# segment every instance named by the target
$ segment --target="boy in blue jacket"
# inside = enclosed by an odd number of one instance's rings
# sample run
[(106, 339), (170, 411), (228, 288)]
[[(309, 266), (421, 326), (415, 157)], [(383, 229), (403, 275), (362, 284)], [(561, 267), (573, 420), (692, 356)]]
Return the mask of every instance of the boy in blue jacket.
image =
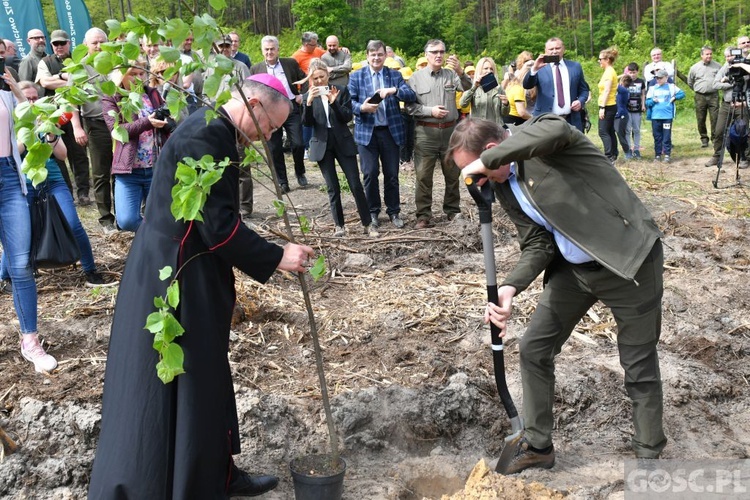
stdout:
[(632, 78), (628, 74), (621, 76), (617, 89), (616, 100), (617, 108), (615, 118), (615, 129), (617, 137), (624, 154), (625, 160), (630, 160), (633, 156), (632, 149), (628, 141), (627, 132), (627, 128), (630, 117), (628, 109), (628, 104), (630, 97), (630, 93), (629, 88), (633, 82)]
[(646, 97), (646, 104), (652, 124), (652, 130), (655, 147), (655, 161), (661, 161), (663, 156), (663, 161), (669, 164), (672, 146), (671, 141), (671, 126), (676, 112), (674, 102), (685, 97), (685, 93), (674, 84), (668, 82), (668, 73), (663, 69), (656, 72), (656, 84), (649, 88)]

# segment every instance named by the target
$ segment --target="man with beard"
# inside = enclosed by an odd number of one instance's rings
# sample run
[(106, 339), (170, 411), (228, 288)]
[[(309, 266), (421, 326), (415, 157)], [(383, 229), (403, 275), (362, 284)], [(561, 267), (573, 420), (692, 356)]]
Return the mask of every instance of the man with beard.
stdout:
[(326, 38), (327, 51), (321, 56), (321, 60), (327, 64), (329, 68), (329, 85), (334, 85), (347, 86), (349, 81), (349, 74), (352, 69), (352, 61), (351, 54), (340, 47), (339, 40), (334, 34)]
[[(45, 96), (54, 96), (56, 89), (68, 85), (69, 76), (63, 69), (64, 60), (70, 57), (70, 36), (63, 30), (54, 30), (51, 35), (51, 42), (53, 46), (53, 55), (43, 57), (39, 63), (35, 82), (44, 88)], [(78, 205), (85, 206), (91, 203), (89, 196), (89, 161), (85, 147), (80, 145), (76, 141), (72, 123), (68, 121), (59, 127), (64, 131), (62, 138), (67, 148), (70, 165), (75, 177), (75, 182), (77, 190)]]
[[(36, 82), (37, 71), (39, 63), (42, 58), (46, 56), (46, 37), (40, 29), (31, 29), (27, 35), (27, 42), (30, 47), (30, 52), (20, 61), (18, 72), (20, 80)], [(44, 95), (44, 88), (36, 84), (39, 97)]]

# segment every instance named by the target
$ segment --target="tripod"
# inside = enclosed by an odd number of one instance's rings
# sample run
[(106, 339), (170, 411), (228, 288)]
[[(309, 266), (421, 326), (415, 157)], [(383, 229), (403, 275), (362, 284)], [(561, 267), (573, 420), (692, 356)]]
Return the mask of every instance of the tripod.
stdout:
[[(747, 100), (747, 94), (744, 88), (745, 84), (743, 76), (736, 79), (733, 87), (729, 113), (727, 114), (723, 129), (724, 134), (721, 151), (717, 164), (717, 170), (716, 177), (713, 183), (714, 188), (719, 189), (718, 184), (719, 178), (722, 168), (725, 154), (729, 146), (730, 140), (730, 129), (735, 120), (740, 118), (744, 119), (746, 124), (748, 119)], [(747, 144), (743, 144), (741, 149), (737, 151), (732, 159), (735, 165), (735, 186), (740, 184), (739, 165), (740, 161), (745, 158)]]

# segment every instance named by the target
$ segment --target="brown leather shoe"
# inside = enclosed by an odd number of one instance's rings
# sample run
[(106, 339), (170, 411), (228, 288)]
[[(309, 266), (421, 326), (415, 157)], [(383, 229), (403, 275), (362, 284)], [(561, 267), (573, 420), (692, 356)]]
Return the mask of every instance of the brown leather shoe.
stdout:
[(549, 469), (553, 467), (555, 462), (555, 453), (553, 445), (550, 452), (545, 454), (534, 451), (530, 449), (530, 444), (525, 438), (522, 439), (514, 456), (507, 468), (506, 474), (514, 474), (522, 471), (528, 468), (540, 468)]
[(424, 229), (428, 227), (429, 225), (429, 219), (422, 218), (417, 221), (415, 225), (416, 229)]

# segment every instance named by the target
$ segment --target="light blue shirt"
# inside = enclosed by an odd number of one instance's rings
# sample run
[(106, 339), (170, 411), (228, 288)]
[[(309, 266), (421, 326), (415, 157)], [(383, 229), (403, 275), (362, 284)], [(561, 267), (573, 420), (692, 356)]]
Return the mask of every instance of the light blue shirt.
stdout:
[(518, 182), (516, 175), (516, 162), (510, 163), (510, 173), (508, 180), (513, 193), (524, 213), (530, 217), (534, 222), (542, 226), (553, 235), (556, 244), (565, 260), (573, 264), (578, 264), (590, 262), (594, 259), (563, 235), (553, 227), (549, 223), (535, 208), (529, 201), (524, 194)]

